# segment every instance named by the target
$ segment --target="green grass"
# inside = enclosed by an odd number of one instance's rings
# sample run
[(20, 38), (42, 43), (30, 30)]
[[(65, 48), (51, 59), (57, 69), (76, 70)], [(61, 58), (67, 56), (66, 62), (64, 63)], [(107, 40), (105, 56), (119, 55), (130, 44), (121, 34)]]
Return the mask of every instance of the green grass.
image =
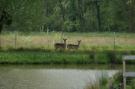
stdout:
[(37, 51), (39, 52), (35, 51), (11, 51), (13, 52), (9, 51), (11, 52), (0, 52), (0, 63), (16, 63), (27, 64), (31, 63), (29, 64), (35, 64), (33, 63), (39, 64), (37, 63), (42, 64), (66, 64), (66, 63), (70, 64), (75, 63), (75, 64), (79, 63), (83, 63), (87, 62), (88, 58), (88, 55), (84, 54), (81, 54), (81, 55), (77, 53), (70, 53), (54, 52), (49, 52)]
[(69, 52), (70, 51), (57, 52), (59, 51), (55, 52), (55, 51), (33, 50), (25, 51), (27, 50), (12, 50), (8, 51), (0, 51), (0, 63), (3, 64), (94, 64), (92, 63), (97, 64), (121, 64), (122, 62), (122, 55), (129, 54), (135, 54), (135, 51), (96, 51), (98, 52), (90, 51), (85, 51)]
[[(99, 81), (94, 82), (96, 83), (90, 84), (87, 86), (85, 86), (87, 87), (83, 89), (124, 89), (122, 88), (123, 86), (123, 76), (121, 72), (120, 72), (116, 74), (111, 78), (107, 78), (107, 76), (105, 75), (99, 79), (97, 80)], [(126, 89), (135, 89), (135, 84), (134, 86), (135, 82), (135, 79), (131, 78), (127, 78), (127, 84)]]
[[(122, 71), (121, 73), (117, 73), (112, 79), (112, 83), (111, 81), (113, 87), (115, 88), (113, 89), (121, 89), (122, 87), (123, 82), (123, 78)], [(133, 78), (127, 78), (127, 85), (126, 89), (135, 89), (135, 84), (134, 86), (135, 82), (135, 79)]]
[[(102, 76), (104, 77), (99, 80), (101, 81), (96, 81), (95, 83), (91, 84), (90, 84), (87, 86), (85, 86), (87, 87), (83, 89), (124, 89), (121, 87), (123, 87), (122, 83), (123, 85), (123, 77), (122, 73), (118, 73), (116, 74), (112, 77), (113, 78), (107, 79), (105, 75)], [(134, 85), (135, 83), (135, 79), (133, 78), (127, 78), (127, 85), (126, 89), (135, 89), (135, 85)]]
[[(36, 32), (28, 33), (22, 33), (20, 32), (16, 33), (16, 42), (15, 39), (15, 33), (11, 32), (4, 32), (1, 36), (0, 63), (18, 63), (25, 64), (29, 63), (33, 64), (35, 63), (39, 64), (43, 63), (48, 64), (90, 64), (94, 63), (101, 64), (109, 64), (107, 63), (114, 64), (121, 64), (122, 60), (122, 55), (129, 54), (135, 54), (135, 43), (134, 38), (135, 40), (135, 35), (132, 33), (116, 33), (115, 38), (116, 45), (114, 50), (114, 33), (105, 32), (103, 33), (64, 33), (64, 37), (63, 35), (62, 37), (60, 32), (49, 32), (48, 34), (44, 32), (34, 33)], [(54, 49), (54, 43), (61, 42), (62, 42), (62, 38), (67, 38), (67, 44), (71, 43), (76, 44), (77, 44), (77, 40), (83, 40), (78, 51), (72, 52), (67, 49), (63, 52), (55, 52)]]

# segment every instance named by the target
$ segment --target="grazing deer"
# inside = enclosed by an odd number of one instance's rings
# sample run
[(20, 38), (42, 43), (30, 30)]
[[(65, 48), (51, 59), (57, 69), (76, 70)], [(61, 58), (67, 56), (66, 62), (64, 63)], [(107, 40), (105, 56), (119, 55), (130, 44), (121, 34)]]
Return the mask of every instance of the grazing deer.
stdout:
[(72, 50), (77, 50), (79, 48), (81, 41), (82, 40), (79, 40), (77, 45), (73, 44), (68, 44), (67, 47), (69, 50), (74, 49)]
[(68, 39), (63, 39), (64, 41), (64, 43), (56, 43), (54, 44), (55, 48), (55, 50), (59, 49), (60, 50), (65, 50), (66, 48), (66, 40)]

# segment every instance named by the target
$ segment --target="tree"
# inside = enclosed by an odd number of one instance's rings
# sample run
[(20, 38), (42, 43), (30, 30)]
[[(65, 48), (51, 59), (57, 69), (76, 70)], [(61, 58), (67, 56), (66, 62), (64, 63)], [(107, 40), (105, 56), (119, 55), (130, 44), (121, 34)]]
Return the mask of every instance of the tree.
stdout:
[(13, 22), (10, 28), (5, 28), (3, 29), (13, 31), (13, 30), (22, 31), (27, 31), (25, 32), (32, 31), (40, 31), (40, 28), (44, 26), (44, 29), (41, 30), (47, 31), (45, 30), (48, 29), (51, 31), (68, 31), (72, 32), (74, 31), (79, 32), (83, 32), (90, 31), (88, 32), (95, 31), (118, 31), (135, 32), (134, 26), (135, 22), (135, 1), (133, 0), (18, 0), (0, 0), (0, 15), (3, 8), (8, 12), (8, 14), (12, 16)]
[(135, 21), (135, 1), (133, 0), (128, 0), (127, 5), (128, 3), (128, 9), (129, 13), (128, 11), (129, 19), (129, 28), (130, 32), (135, 32), (135, 27), (134, 29)]
[(100, 9), (100, 4), (99, 0), (96, 0), (95, 3), (97, 14), (97, 19), (98, 27), (98, 31), (102, 31), (101, 24)]
[(7, 11), (3, 10), (1, 11), (0, 22), (0, 35), (2, 31), (4, 25), (10, 25), (12, 23), (12, 19), (11, 15), (9, 15)]

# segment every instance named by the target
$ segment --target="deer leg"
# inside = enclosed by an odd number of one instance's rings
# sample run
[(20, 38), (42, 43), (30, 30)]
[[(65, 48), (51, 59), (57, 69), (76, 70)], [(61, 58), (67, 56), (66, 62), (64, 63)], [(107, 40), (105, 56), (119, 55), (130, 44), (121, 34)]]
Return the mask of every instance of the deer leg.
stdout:
[(55, 51), (57, 51), (57, 47), (55, 47)]

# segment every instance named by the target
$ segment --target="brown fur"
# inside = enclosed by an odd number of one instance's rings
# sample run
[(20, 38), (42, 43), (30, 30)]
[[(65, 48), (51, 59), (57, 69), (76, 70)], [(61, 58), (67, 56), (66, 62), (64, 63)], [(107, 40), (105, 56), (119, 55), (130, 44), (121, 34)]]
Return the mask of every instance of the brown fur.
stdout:
[(64, 41), (64, 43), (56, 43), (54, 44), (55, 48), (55, 50), (59, 50), (57, 49), (61, 50), (65, 50), (66, 48), (66, 40), (68, 39), (63, 39)]
[(77, 50), (79, 48), (81, 40), (79, 40), (77, 45), (73, 44), (68, 44), (67, 47), (69, 50), (73, 49)]

